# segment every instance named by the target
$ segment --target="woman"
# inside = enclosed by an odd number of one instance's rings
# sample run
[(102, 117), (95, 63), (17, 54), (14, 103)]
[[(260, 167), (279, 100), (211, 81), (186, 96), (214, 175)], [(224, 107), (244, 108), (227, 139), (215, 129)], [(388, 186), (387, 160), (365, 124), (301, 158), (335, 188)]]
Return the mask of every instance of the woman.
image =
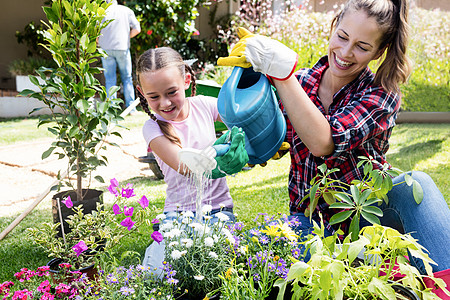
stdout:
[[(408, 38), (408, 3), (404, 0), (349, 0), (333, 21), (327, 56), (322, 57), (311, 69), (302, 69), (291, 76), (297, 64), (297, 55), (281, 43), (262, 36), (252, 34), (243, 29), (239, 29), (240, 40), (227, 58), (220, 58), (217, 64), (247, 67), (251, 66), (271, 78), (281, 100), (281, 105), (286, 115), (288, 127), (286, 139), (291, 145), (291, 163), (289, 179), (290, 212), (302, 222), (302, 230), (309, 232), (312, 225), (304, 213), (310, 202), (301, 202), (310, 187), (310, 181), (317, 173), (318, 167), (325, 162), (329, 168), (340, 168), (333, 177), (349, 184), (354, 179), (362, 179), (362, 169), (357, 167), (358, 156), (372, 156), (377, 162), (375, 169), (386, 163), (385, 155), (389, 146), (388, 141), (400, 107), (399, 84), (407, 80), (411, 68), (406, 53)], [(381, 205), (384, 212), (382, 224), (410, 233), (430, 252), (430, 257), (437, 263), (433, 271), (449, 272), (450, 264), (450, 252), (442, 241), (450, 241), (450, 211), (443, 197), (429, 176), (420, 172), (413, 172), (413, 176), (424, 188), (424, 198), (421, 204), (416, 204), (412, 197), (412, 191), (404, 184), (397, 185), (388, 195), (390, 203)], [(334, 213), (324, 201), (319, 201), (312, 219), (319, 221), (318, 211), (322, 214), (329, 235), (337, 229), (331, 226), (328, 221)], [(369, 62), (383, 58), (375, 75), (368, 68)], [(411, 256), (411, 262), (425, 274), (422, 262)], [(394, 183), (405, 181), (401, 178), (394, 178)], [(345, 230), (345, 224), (339, 224)]]

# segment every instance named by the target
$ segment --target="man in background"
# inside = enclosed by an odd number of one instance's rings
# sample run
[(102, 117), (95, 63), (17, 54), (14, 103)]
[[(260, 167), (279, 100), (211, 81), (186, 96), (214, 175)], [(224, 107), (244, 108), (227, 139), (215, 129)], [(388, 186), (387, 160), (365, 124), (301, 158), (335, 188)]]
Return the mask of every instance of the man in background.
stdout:
[[(102, 29), (101, 34), (98, 40), (99, 46), (107, 53), (107, 57), (102, 57), (102, 65), (104, 69), (105, 83), (106, 89), (108, 93), (108, 97), (116, 98), (116, 95), (109, 95), (109, 89), (113, 86), (117, 85), (116, 69), (119, 69), (121, 81), (123, 85), (123, 91), (126, 108), (135, 100), (135, 95), (132, 74), (132, 63), (130, 49), (130, 39), (139, 34), (141, 30), (139, 21), (137, 20), (133, 11), (129, 8), (123, 5), (118, 4), (116, 0), (106, 0), (110, 5), (106, 11), (104, 22), (112, 20), (106, 27)], [(132, 113), (137, 110), (133, 109)]]

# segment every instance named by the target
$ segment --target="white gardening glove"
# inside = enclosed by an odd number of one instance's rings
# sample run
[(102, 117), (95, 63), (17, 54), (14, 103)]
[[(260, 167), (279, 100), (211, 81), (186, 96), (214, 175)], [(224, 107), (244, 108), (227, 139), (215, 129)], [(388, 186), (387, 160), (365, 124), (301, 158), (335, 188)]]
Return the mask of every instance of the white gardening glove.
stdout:
[(233, 48), (229, 56), (224, 58), (219, 58), (217, 64), (221, 66), (237, 66), (247, 68), (252, 66), (255, 71), (260, 72), (268, 76), (278, 80), (287, 80), (293, 73), (298, 61), (298, 57), (297, 53), (281, 43), (265, 36), (253, 34), (244, 28), (240, 27), (238, 30), (239, 41)]

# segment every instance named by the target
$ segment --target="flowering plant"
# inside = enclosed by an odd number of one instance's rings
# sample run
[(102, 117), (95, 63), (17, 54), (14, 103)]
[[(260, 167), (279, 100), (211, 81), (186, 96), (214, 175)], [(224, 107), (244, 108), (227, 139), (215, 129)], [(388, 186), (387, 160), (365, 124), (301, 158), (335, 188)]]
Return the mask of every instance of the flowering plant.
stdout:
[(273, 296), (273, 286), (276, 280), (286, 278), (289, 268), (292, 263), (292, 257), (298, 259), (302, 254), (298, 242), (298, 236), (293, 229), (298, 225), (298, 221), (294, 218), (289, 220), (286, 215), (268, 217), (267, 214), (259, 214), (255, 221), (258, 225), (252, 229), (245, 228), (241, 222), (237, 222), (231, 230), (233, 236), (231, 253), (232, 263), (226, 272), (222, 273), (220, 276), (223, 281), (221, 289), (221, 295), (226, 299), (265, 299), (269, 296)]
[[(67, 222), (71, 231), (68, 233), (57, 237), (57, 230), (61, 223), (45, 223), (39, 228), (28, 228), (27, 232), (34, 240), (39, 245), (46, 251), (49, 257), (60, 258), (64, 263), (68, 263), (74, 269), (79, 269), (93, 264), (99, 257), (103, 253), (110, 252), (120, 241), (124, 236), (132, 232), (136, 232), (140, 225), (148, 221), (151, 210), (149, 208), (149, 202), (145, 195), (140, 198), (134, 205), (139, 204), (137, 209), (133, 206), (132, 199), (136, 196), (133, 189), (132, 184), (128, 184), (124, 187), (120, 187), (119, 183), (116, 179), (112, 179), (108, 188), (109, 192), (114, 195), (115, 199), (111, 209), (105, 208), (103, 204), (98, 205), (97, 209), (88, 214), (84, 214), (82, 206), (73, 207), (75, 214), (68, 217)], [(72, 200), (68, 196), (63, 202), (69, 209), (73, 206)]]
[(169, 283), (177, 287), (181, 290), (187, 290), (188, 296), (192, 299), (202, 299), (207, 293), (218, 289), (221, 283), (219, 275), (226, 271), (229, 265), (229, 247), (227, 246), (232, 237), (228, 225), (229, 217), (225, 214), (221, 212), (215, 213), (213, 219), (210, 214), (211, 210), (211, 205), (204, 205), (202, 211), (204, 215), (203, 220), (198, 220), (192, 211), (184, 211), (168, 217), (164, 214), (157, 215), (153, 222), (159, 224), (159, 231), (153, 232), (152, 237), (156, 242), (165, 242), (165, 260), (163, 263), (163, 269), (165, 277)]

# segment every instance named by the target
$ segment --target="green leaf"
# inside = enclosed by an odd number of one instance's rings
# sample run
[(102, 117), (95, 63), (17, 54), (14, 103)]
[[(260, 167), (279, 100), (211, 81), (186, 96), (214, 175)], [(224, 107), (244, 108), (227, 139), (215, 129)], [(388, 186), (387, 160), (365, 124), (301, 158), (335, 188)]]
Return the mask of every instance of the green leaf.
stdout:
[(423, 190), (420, 184), (420, 183), (415, 180), (413, 182), (413, 196), (417, 204), (419, 204), (422, 202), (424, 195)]
[(373, 294), (380, 294), (384, 296), (383, 298), (388, 299), (396, 299), (395, 291), (393, 289), (387, 282), (383, 281), (376, 277), (373, 277), (371, 281), (368, 286), (368, 290)]
[(58, 21), (58, 17), (53, 11), (51, 7), (49, 7), (43, 6), (43, 9), (46, 15), (48, 20), (51, 22), (56, 23)]
[(335, 209), (352, 209), (355, 207), (352, 205), (347, 203), (337, 202), (332, 204), (328, 207)]
[(328, 192), (324, 192), (326, 193), (323, 193), (323, 197), (326, 203), (330, 205), (334, 203), (336, 203), (336, 201), (332, 193)]
[(41, 157), (43, 159), (44, 159), (50, 156), (50, 155), (53, 151), (55, 148), (56, 147), (51, 147), (44, 152), (43, 153)]
[(371, 205), (372, 206), (363, 206), (362, 211), (376, 215), (380, 217), (383, 216), (383, 212), (379, 207)]
[(84, 114), (88, 111), (89, 107), (89, 103), (86, 100), (82, 99), (77, 102), (77, 108)]
[(318, 170), (323, 174), (325, 174), (327, 169), (327, 165), (325, 163), (321, 165), (318, 167)]
[(310, 267), (309, 265), (302, 261), (298, 261), (291, 265), (290, 269), (289, 270), (288, 275), (286, 279), (286, 281), (289, 281), (293, 279), (296, 279), (302, 276)]
[(414, 179), (409, 174), (405, 174), (404, 178), (407, 185), (410, 186), (413, 184)]
[(98, 175), (94, 177), (95, 179), (101, 183), (104, 183), (105, 182), (103, 178), (104, 177), (102, 177)]
[(351, 205), (355, 204), (354, 203), (351, 198), (347, 194), (343, 192), (338, 192), (340, 193), (335, 194), (335, 197), (339, 200), (343, 202), (347, 203)]
[(351, 235), (352, 241), (354, 241), (358, 240), (360, 227), (359, 228), (360, 216), (358, 213), (356, 213), (351, 222), (349, 228), (349, 232)]
[(347, 219), (352, 215), (354, 211), (352, 210), (348, 210), (350, 211), (343, 211), (333, 215), (330, 219), (329, 224), (332, 225), (336, 224), (341, 223)]
[(366, 220), (372, 224), (376, 224), (380, 225), (380, 221), (378, 217), (374, 214), (367, 212), (363, 210), (362, 212), (361, 210), (361, 216)]

